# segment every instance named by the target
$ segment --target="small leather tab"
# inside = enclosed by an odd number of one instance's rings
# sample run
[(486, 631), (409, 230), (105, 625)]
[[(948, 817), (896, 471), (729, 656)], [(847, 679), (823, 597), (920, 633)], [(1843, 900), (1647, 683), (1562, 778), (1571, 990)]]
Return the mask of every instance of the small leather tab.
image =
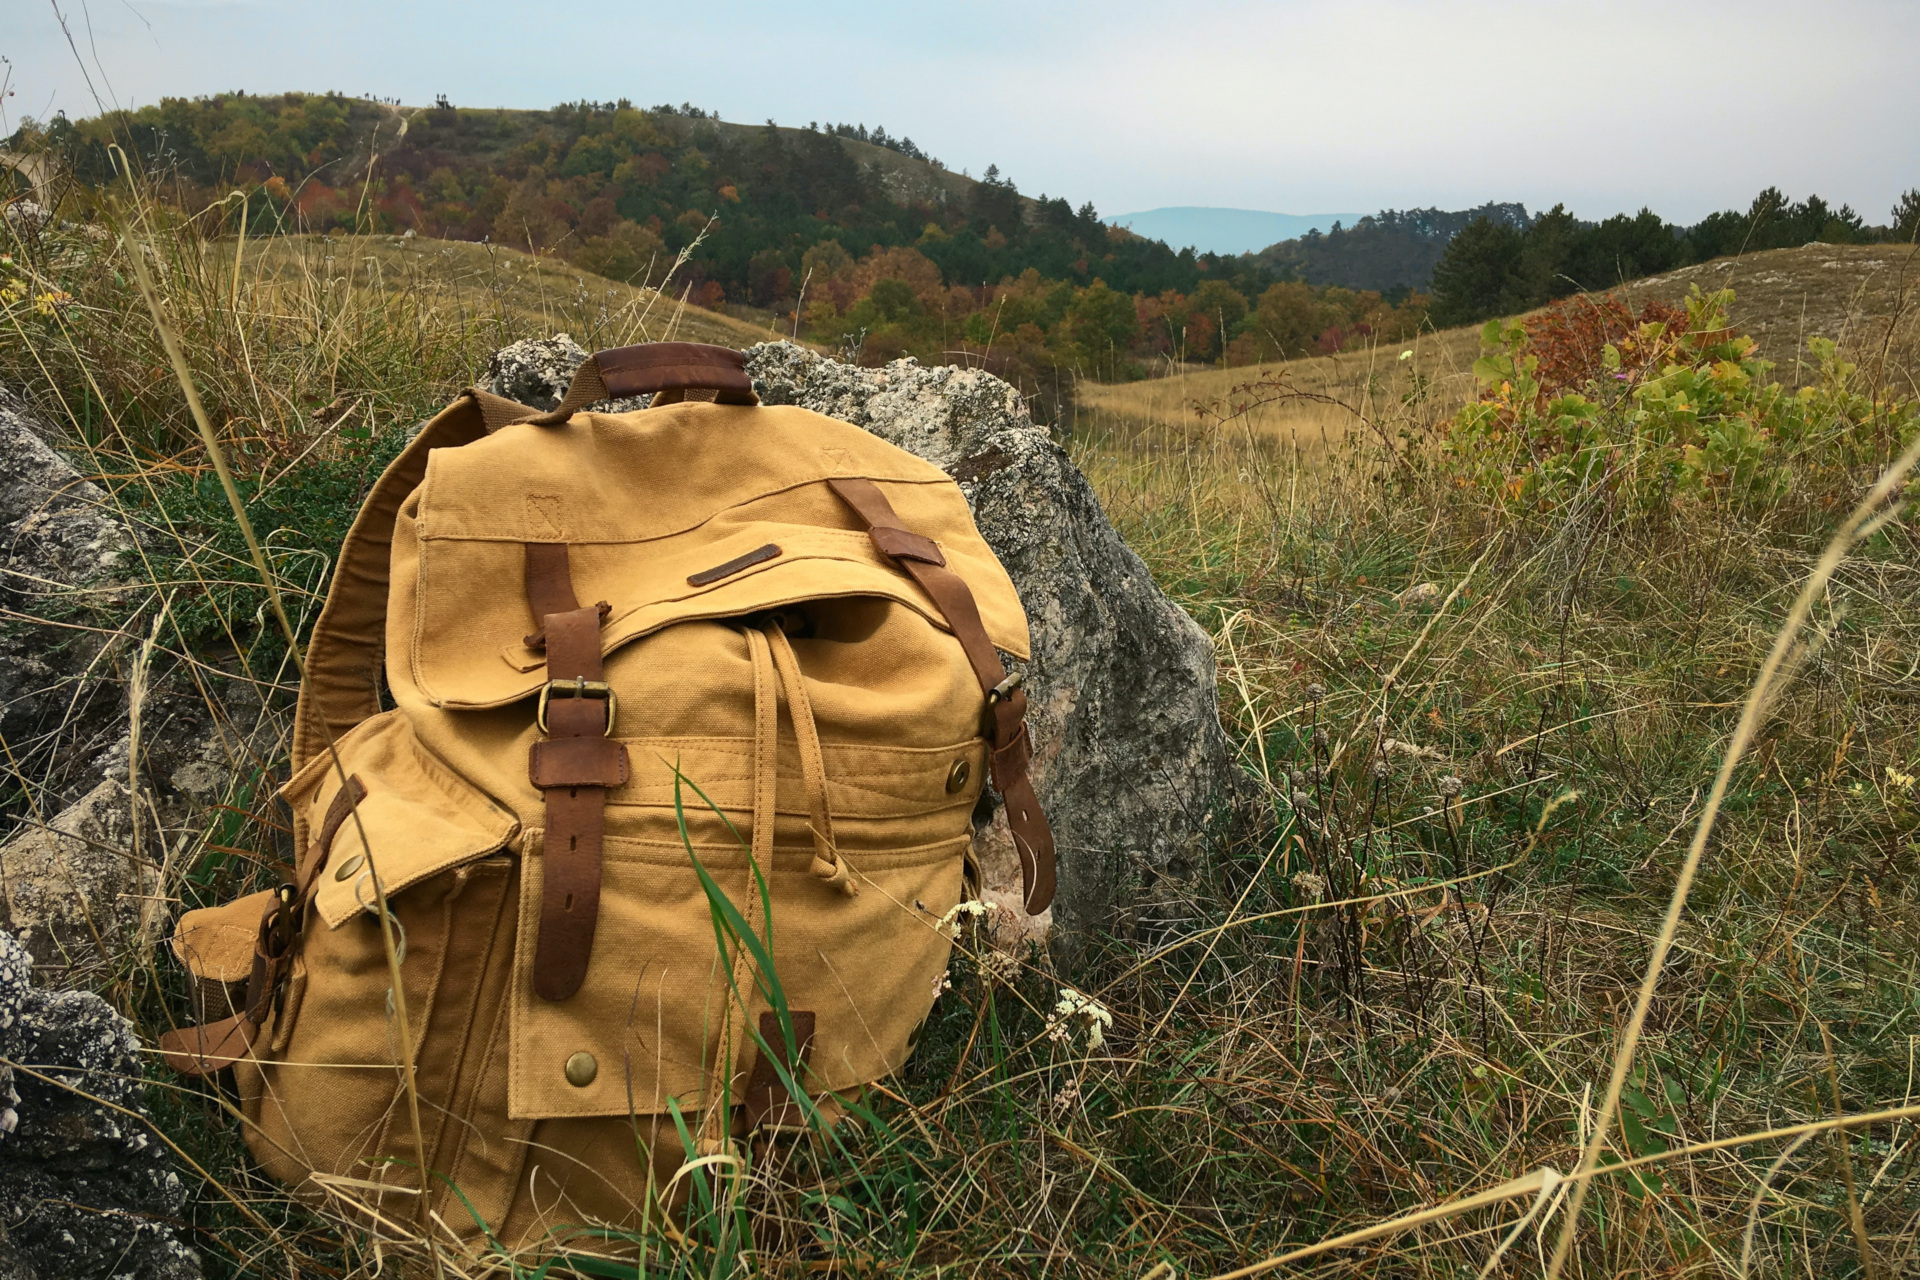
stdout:
[(687, 583), (695, 587), (708, 585), (734, 575), (748, 568), (775, 558), (783, 553), (777, 544), (767, 544), (711, 568), (688, 576)]
[(534, 742), (529, 756), (529, 781), (539, 790), (588, 786), (612, 788), (624, 785), (630, 778), (629, 760), (624, 744), (605, 737), (563, 737)]
[[(805, 1126), (805, 1113), (782, 1082), (773, 1062), (762, 1052), (757, 1057), (743, 1097), (743, 1118), (747, 1132), (762, 1128), (799, 1128)], [(760, 1036), (793, 1078), (800, 1080), (805, 1065), (809, 1062), (815, 1036), (817, 1019), (813, 1011), (793, 1010), (789, 1013), (798, 1057), (789, 1055), (789, 1047), (777, 1011), (769, 1010), (761, 1013), (759, 1019)]]
[(877, 549), (883, 554), (897, 560), (912, 560), (939, 566), (947, 564), (944, 554), (933, 539), (903, 528), (876, 525), (870, 531), (870, 537)]
[(212, 1075), (249, 1055), (261, 1028), (244, 1012), (204, 1026), (183, 1027), (161, 1034), (159, 1045), (165, 1065), (179, 1074), (195, 1077)]

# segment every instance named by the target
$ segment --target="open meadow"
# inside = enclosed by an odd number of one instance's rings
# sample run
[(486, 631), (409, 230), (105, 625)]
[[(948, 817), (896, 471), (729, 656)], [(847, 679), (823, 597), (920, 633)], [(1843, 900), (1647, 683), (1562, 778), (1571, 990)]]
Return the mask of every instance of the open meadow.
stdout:
[[(1083, 381), (1076, 385), (1075, 408), (1095, 430), (1201, 426), (1230, 416), (1232, 431), (1270, 437), (1284, 447), (1316, 450), (1340, 439), (1358, 422), (1391, 419), (1398, 403), (1413, 394), (1448, 412), (1480, 393), (1471, 367), (1481, 351), (1481, 325), (1439, 330), (1428, 328), (1411, 338), (1329, 355), (1229, 368), (1189, 368), (1165, 377), (1114, 383)], [(1906, 379), (1906, 393), (1914, 394), (1916, 281), (1920, 279), (1920, 259), (1909, 245), (1812, 245), (1715, 260), (1631, 283), (1620, 294), (1637, 305), (1653, 300), (1680, 305), (1693, 287), (1734, 290), (1743, 331), (1756, 338), (1760, 355), (1775, 362), (1774, 377), (1796, 387), (1818, 370), (1806, 362), (1806, 339), (1822, 336), (1840, 340), (1873, 379)]]
[[(1223, 718), (1264, 801), (1235, 832), (1113, 895), (1134, 909), (1094, 926), (1070, 961), (1005, 954), (967, 934), (913, 1063), (874, 1095), (872, 1121), (777, 1157), (719, 1165), (690, 1216), (641, 1240), (646, 1277), (781, 1275), (1037, 1277), (1865, 1276), (1920, 1272), (1920, 512), (1914, 504), (1916, 298), (1897, 248), (1693, 268), (1675, 287), (1732, 277), (1733, 300), (1697, 298), (1684, 326), (1599, 331), (1542, 365), (1518, 329), (1488, 352), (1473, 328), (1318, 360), (1079, 390), (1067, 445), (1157, 582), (1214, 637)], [(272, 880), (282, 817), (269, 799), (298, 680), (154, 323), (168, 318), (299, 633), (323, 599), (330, 557), (367, 484), (414, 424), (481, 375), (495, 346), (565, 330), (587, 348), (669, 337), (745, 345), (759, 330), (523, 254), (391, 236), (205, 244), (134, 208), (112, 233), (55, 228), (9, 250), (0, 379), (43, 415), (128, 521), (151, 531), (137, 588), (60, 615), (64, 625), (119, 629), (215, 688), (252, 687), (269, 751), (165, 861), (168, 902), (193, 907)], [(506, 1256), (429, 1256), (398, 1227), (378, 1243), (287, 1194), (253, 1167), (219, 1087), (180, 1081), (154, 1061), (147, 1096), (193, 1187), (188, 1226), (212, 1276), (545, 1276), (562, 1271)], [(152, 1038), (187, 1015), (185, 983), (162, 954), (125, 955), (106, 994)], [(1111, 1016), (1091, 1034), (1057, 1014), (1067, 984)], [(9, 813), (27, 807), (37, 761), (10, 753)], [(576, 1274), (633, 1277), (634, 1265), (582, 1256)], [(1761, 333), (1771, 373), (1735, 335)]]

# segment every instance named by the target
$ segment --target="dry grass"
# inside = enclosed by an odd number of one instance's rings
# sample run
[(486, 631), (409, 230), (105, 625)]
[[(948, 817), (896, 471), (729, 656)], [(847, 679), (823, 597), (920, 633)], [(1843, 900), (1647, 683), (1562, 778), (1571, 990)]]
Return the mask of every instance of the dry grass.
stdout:
[(1701, 264), (1630, 284), (1621, 291), (1631, 299), (1653, 297), (1678, 303), (1694, 285), (1707, 292), (1730, 287), (1736, 292), (1744, 329), (1759, 342), (1762, 355), (1776, 362), (1781, 379), (1793, 385), (1815, 371), (1804, 362), (1809, 337), (1833, 338), (1845, 346), (1872, 378), (1883, 377), (1903, 383), (1906, 395), (1915, 393), (1915, 287), (1920, 284), (1920, 251), (1911, 245), (1811, 245), (1800, 248), (1766, 251)]
[[(1358, 422), (1392, 417), (1394, 402), (1417, 389), (1443, 411), (1474, 397), (1480, 389), (1470, 370), (1480, 351), (1479, 325), (1423, 333), (1406, 342), (1318, 357), (1236, 368), (1189, 370), (1167, 377), (1124, 383), (1080, 382), (1075, 391), (1078, 410), (1100, 429), (1197, 426), (1216, 418), (1218, 407), (1264, 398), (1239, 389), (1281, 378), (1298, 390), (1333, 401), (1293, 397), (1272, 399), (1235, 419), (1235, 426), (1311, 452), (1340, 439)], [(1913, 301), (1920, 278), (1920, 259), (1911, 245), (1845, 246), (1813, 245), (1718, 260), (1630, 284), (1620, 291), (1635, 302), (1648, 297), (1681, 304), (1691, 289), (1734, 289), (1743, 329), (1759, 341), (1761, 354), (1776, 363), (1778, 378), (1794, 386), (1818, 372), (1805, 358), (1809, 337), (1829, 337), (1841, 342), (1873, 383), (1891, 382), (1909, 395), (1920, 393), (1912, 371), (1920, 366), (1920, 309)]]
[[(765, 329), (680, 301), (670, 286), (663, 291), (619, 283), (575, 268), (559, 259), (491, 245), (390, 236), (279, 236), (253, 245), (254, 260), (242, 265), (252, 283), (249, 297), (257, 304), (302, 309), (315, 289), (344, 289), (358, 296), (348, 306), (407, 297), (451, 313), (491, 317), (515, 332), (551, 335), (590, 317), (595, 331), (607, 334), (609, 345), (638, 341), (695, 341), (738, 347), (767, 339)], [(235, 242), (226, 239), (215, 246), (216, 261), (229, 266)], [(663, 260), (651, 274), (661, 277), (671, 264)]]
[[(1751, 683), (1832, 532), (1872, 477), (1825, 471), (1762, 511), (1683, 506), (1657, 520), (1613, 521), (1579, 505), (1519, 510), (1450, 476), (1439, 445), (1478, 343), (1470, 329), (1394, 349), (1292, 364), (1286, 393), (1233, 393), (1250, 369), (1082, 392), (1072, 447), (1120, 530), (1217, 644), (1222, 709), (1248, 769), (1264, 780), (1273, 821), (1157, 872), (1115, 867), (1131, 904), (1063, 975), (1042, 957), (1017, 964), (970, 934), (914, 1061), (839, 1139), (751, 1164), (683, 1234), (643, 1240), (648, 1276), (775, 1274), (1025, 1277), (1249, 1274), (1275, 1256), (1355, 1231), (1370, 1237), (1285, 1264), (1285, 1275), (1447, 1277), (1538, 1275), (1567, 1212), (1537, 1169), (1573, 1170), (1588, 1139), (1687, 844)], [(1911, 1104), (1920, 1034), (1920, 820), (1909, 775), (1920, 771), (1920, 531), (1910, 510), (1867, 537), (1813, 602), (1810, 634), (1730, 786), (1605, 1141), (1643, 1167), (1595, 1179), (1569, 1272), (1585, 1276), (1894, 1275), (1920, 1270), (1920, 1138), (1911, 1115), (1862, 1120), (1846, 1139), (1797, 1127)], [(250, 251), (235, 289), (231, 257), (157, 234), (156, 279), (241, 486), (287, 475), (250, 505), (297, 627), (309, 625), (337, 529), (383, 449), (473, 373), (497, 342), (567, 328), (588, 347), (621, 337), (632, 311), (529, 265), (454, 263), (430, 244), (308, 241)], [(163, 598), (174, 601), (150, 679), (181, 663), (219, 698), (231, 684), (261, 690), (247, 734), (277, 766), (292, 692), (224, 504), (135, 299), (115, 285), (111, 247), (80, 239), (38, 247), (32, 268), (77, 297), (45, 314), (14, 308), (0, 374), (30, 390), (132, 517), (170, 531), (112, 625), (145, 636)], [(375, 1243), (340, 1219), (299, 1208), (253, 1168), (217, 1095), (155, 1074), (151, 1092), (164, 1130), (199, 1163), (188, 1223), (214, 1274), (369, 1276), (412, 1268), (404, 1238)], [(190, 903), (230, 894), (274, 861), (278, 817), (239, 772), (226, 807), (169, 839), (169, 893)], [(178, 975), (149, 955), (129, 955), (114, 994), (149, 1032), (184, 1013)], [(455, 1258), (447, 1274), (533, 1277), (530, 1259)], [(1086, 1017), (1056, 1013), (1069, 983), (1112, 1015), (1097, 1045)], [(346, 441), (311, 409), (359, 401), (367, 437)]]
[[(1406, 342), (1318, 357), (1235, 368), (1192, 370), (1167, 377), (1115, 384), (1080, 382), (1075, 389), (1075, 411), (1095, 429), (1110, 430), (1120, 423), (1137, 427), (1187, 427), (1217, 420), (1220, 409), (1254, 401), (1265, 402), (1235, 418), (1235, 428), (1311, 452), (1341, 440), (1357, 423), (1391, 417), (1395, 402), (1414, 394), (1448, 409), (1471, 398), (1479, 390), (1470, 369), (1480, 350), (1478, 326), (1422, 334)], [(1273, 397), (1242, 389), (1282, 380), (1306, 396)]]

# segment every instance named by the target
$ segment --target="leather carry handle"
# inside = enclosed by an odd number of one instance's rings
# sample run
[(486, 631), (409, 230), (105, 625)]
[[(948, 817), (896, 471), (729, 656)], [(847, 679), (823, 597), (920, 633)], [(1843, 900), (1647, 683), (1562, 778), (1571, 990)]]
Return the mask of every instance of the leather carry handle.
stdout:
[(688, 389), (710, 389), (716, 391), (716, 404), (758, 405), (742, 352), (716, 345), (679, 342), (659, 342), (614, 348), (591, 355), (576, 371), (560, 404), (551, 411), (522, 419), (540, 427), (565, 424), (577, 410), (604, 400), (653, 393), (655, 405), (683, 400)]

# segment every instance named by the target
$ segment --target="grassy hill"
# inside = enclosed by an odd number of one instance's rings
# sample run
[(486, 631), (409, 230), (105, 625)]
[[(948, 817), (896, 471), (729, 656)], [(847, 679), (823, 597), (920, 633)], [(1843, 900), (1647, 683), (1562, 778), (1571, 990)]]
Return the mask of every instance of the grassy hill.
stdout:
[[(1081, 383), (1076, 392), (1077, 410), (1088, 427), (1185, 429), (1209, 426), (1241, 404), (1254, 406), (1232, 418), (1235, 430), (1271, 435), (1310, 450), (1340, 439), (1362, 418), (1376, 418), (1411, 393), (1447, 412), (1480, 393), (1472, 365), (1482, 351), (1480, 324), (1428, 330), (1401, 341), (1334, 354), (1230, 368), (1187, 369), (1173, 376), (1126, 383)], [(1909, 377), (1920, 362), (1920, 255), (1913, 246), (1883, 245), (1812, 245), (1715, 260), (1631, 283), (1618, 292), (1636, 306), (1653, 299), (1681, 306), (1692, 288), (1734, 290), (1733, 318), (1788, 385), (1797, 386), (1818, 373), (1808, 356), (1808, 338), (1831, 337), (1876, 380)], [(1281, 395), (1278, 388), (1238, 390), (1283, 381), (1306, 396)], [(1920, 391), (1906, 382), (1904, 393)]]
[(228, 268), (238, 247), (256, 298), (280, 299), (335, 288), (346, 290), (350, 307), (382, 307), (404, 302), (432, 313), (484, 315), (504, 333), (580, 331), (601, 347), (648, 341), (692, 341), (739, 347), (766, 340), (770, 330), (693, 304), (667, 281), (665, 290), (627, 284), (588, 272), (557, 258), (498, 246), (404, 236), (286, 235), (239, 246), (231, 239), (214, 245), (214, 257)]

